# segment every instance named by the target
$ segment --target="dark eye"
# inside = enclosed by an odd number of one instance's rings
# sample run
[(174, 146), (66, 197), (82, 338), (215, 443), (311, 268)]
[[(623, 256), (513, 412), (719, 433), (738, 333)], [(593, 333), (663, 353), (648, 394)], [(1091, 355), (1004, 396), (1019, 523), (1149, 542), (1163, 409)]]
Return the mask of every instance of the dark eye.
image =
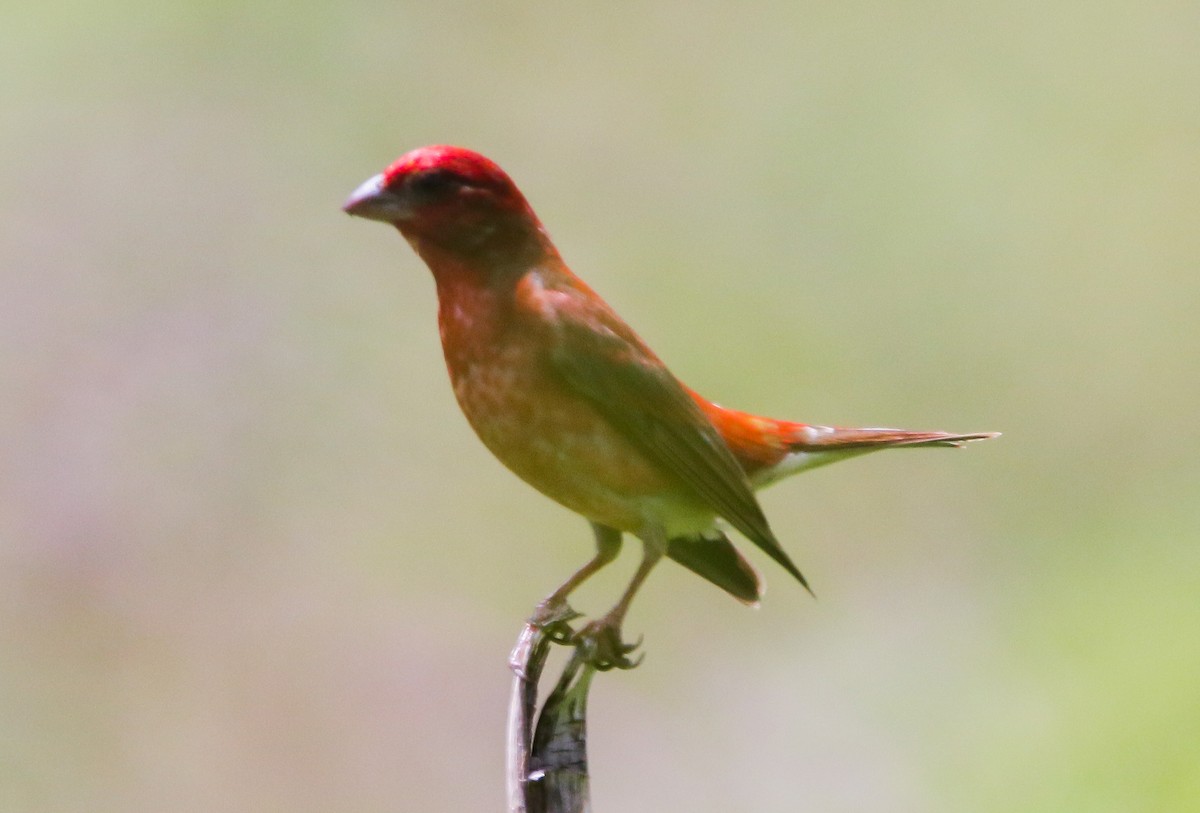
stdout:
[(441, 169), (434, 169), (423, 172), (412, 177), (409, 182), (412, 191), (421, 196), (428, 197), (434, 197), (454, 191), (462, 187), (464, 183), (462, 178), (449, 170)]

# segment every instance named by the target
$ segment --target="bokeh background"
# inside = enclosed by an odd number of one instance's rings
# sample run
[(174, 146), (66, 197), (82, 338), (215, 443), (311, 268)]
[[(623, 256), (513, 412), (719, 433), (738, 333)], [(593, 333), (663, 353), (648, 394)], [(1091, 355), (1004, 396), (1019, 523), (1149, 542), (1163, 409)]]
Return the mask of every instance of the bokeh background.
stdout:
[[(436, 141), (468, 145), (494, 157), (522, 184), (570, 262), (625, 315), (687, 382), (724, 404), (816, 422), (1006, 432), (966, 451), (892, 452), (805, 475), (763, 494), (775, 528), (817, 589), (815, 602), (759, 557), (774, 586), (760, 611), (748, 611), (679, 568), (662, 567), (634, 608), (627, 630), (646, 635), (644, 666), (597, 680), (591, 705), (594, 805), (601, 811), (1192, 811), (1200, 809), (1200, 328), (1200, 66), (1195, 2), (657, 4), (172, 2), (5, 4), (0, 48), (0, 808), (19, 812), (501, 810), (507, 651), (531, 605), (591, 553), (587, 526), (509, 476), (477, 443), (456, 408), (441, 365), (430, 276), (395, 233), (338, 211), (347, 192), (405, 150)], [(630, 551), (577, 602), (594, 614), (612, 601), (637, 557)]]

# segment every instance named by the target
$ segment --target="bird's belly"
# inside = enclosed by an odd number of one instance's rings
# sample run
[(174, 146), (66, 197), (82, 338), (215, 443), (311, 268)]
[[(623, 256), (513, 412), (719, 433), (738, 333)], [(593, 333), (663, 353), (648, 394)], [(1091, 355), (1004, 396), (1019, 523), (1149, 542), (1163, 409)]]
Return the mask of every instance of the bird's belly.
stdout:
[(575, 394), (540, 365), (527, 363), (526, 347), (495, 348), (488, 359), (450, 370), (455, 394), (467, 419), (488, 449), (515, 474), (550, 498), (589, 519), (627, 532), (641, 533), (650, 522), (673, 530), (712, 525), (712, 514), (605, 419), (587, 400)]

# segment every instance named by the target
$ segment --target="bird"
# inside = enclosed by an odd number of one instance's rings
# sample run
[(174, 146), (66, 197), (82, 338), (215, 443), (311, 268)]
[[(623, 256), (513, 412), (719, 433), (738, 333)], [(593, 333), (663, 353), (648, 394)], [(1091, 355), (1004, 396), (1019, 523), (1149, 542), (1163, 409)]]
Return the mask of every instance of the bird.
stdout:
[(748, 604), (757, 604), (765, 589), (761, 575), (728, 538), (725, 522), (777, 563), (811, 594), (808, 581), (776, 538), (754, 491), (792, 474), (880, 449), (958, 446), (997, 435), (825, 426), (763, 417), (717, 405), (683, 384), (621, 317), (566, 264), (539, 218), (514, 181), (493, 160), (461, 146), (433, 145), (412, 150), (358, 186), (342, 206), (346, 214), (394, 225), (432, 272), (437, 294), (439, 332), (454, 396), (478, 438), (503, 464), (533, 488), (591, 522), (596, 548), (594, 556), (538, 605), (529, 623), (549, 628), (578, 616), (567, 602), (571, 591), (618, 556), (625, 533), (641, 540), (643, 557), (629, 584), (612, 608), (570, 636), (597, 669), (630, 668), (641, 661), (628, 658), (638, 644), (624, 643), (621, 630), (628, 608), (652, 569), (666, 556)]

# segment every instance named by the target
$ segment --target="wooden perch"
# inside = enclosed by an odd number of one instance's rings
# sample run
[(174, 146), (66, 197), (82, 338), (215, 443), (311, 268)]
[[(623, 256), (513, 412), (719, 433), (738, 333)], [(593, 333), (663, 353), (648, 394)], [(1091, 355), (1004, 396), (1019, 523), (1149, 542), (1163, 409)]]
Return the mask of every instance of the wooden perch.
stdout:
[(525, 626), (509, 659), (514, 674), (509, 711), (507, 738), (507, 784), (509, 813), (586, 813), (590, 811), (588, 771), (586, 753), (586, 701), (595, 669), (577, 647), (534, 724), (538, 685), (552, 643), (565, 641), (572, 633), (563, 622), (552, 630)]

